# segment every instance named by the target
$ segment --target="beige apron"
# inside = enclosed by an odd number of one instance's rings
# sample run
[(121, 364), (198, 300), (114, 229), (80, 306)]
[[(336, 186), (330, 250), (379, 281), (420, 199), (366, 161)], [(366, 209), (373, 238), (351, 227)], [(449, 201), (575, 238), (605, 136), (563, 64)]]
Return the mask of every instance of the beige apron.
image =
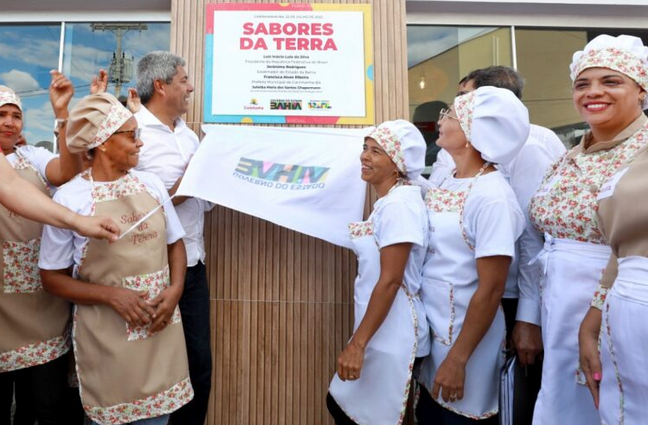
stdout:
[[(38, 266), (42, 224), (29, 220), (10, 211), (0, 204), (0, 240), (2, 244), (2, 261), (0, 261), (0, 373), (16, 370), (43, 364), (56, 359), (69, 351), (70, 345), (69, 330), (70, 308), (71, 304), (67, 301), (45, 292), (42, 287)], [(32, 164), (17, 149), (15, 154), (19, 157), (13, 165), (20, 177), (32, 183), (43, 193), (50, 196), (46, 182)]]
[[(146, 328), (130, 327), (118, 313), (106, 305), (76, 305), (73, 330), (74, 347), (82, 401), (87, 415), (94, 421), (103, 425), (125, 423), (171, 413), (190, 401), (194, 397), (190, 382), (184, 336), (177, 306), (171, 323), (160, 332), (149, 336)], [(170, 285), (167, 251), (165, 214), (159, 210), (127, 236), (115, 243), (91, 239), (83, 249), (81, 263), (77, 270), (78, 278), (87, 282), (148, 292), (147, 300), (151, 300)], [(92, 214), (112, 217), (120, 226), (122, 232), (159, 204), (136, 177), (129, 174), (111, 183), (93, 184), (90, 172), (85, 172), (93, 186), (93, 199)]]

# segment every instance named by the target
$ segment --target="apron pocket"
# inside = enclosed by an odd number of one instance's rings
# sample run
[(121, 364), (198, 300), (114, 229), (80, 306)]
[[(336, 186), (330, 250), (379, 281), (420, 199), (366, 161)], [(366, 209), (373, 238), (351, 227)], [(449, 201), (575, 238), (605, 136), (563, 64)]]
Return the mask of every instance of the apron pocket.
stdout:
[[(140, 292), (146, 291), (145, 301), (150, 301), (154, 299), (164, 290), (170, 286), (170, 275), (168, 265), (164, 269), (154, 273), (131, 276), (122, 278), (122, 283), (123, 287), (129, 289)], [(128, 342), (147, 338), (152, 335), (147, 331), (150, 325), (144, 326), (131, 326), (126, 323), (127, 337)], [(170, 324), (176, 324), (181, 322), (180, 310), (176, 305)]]
[(42, 291), (42, 286), (38, 266), (38, 260), (40, 249), (40, 237), (26, 242), (15, 242), (7, 241), (3, 243), (3, 256), (4, 268), (3, 275), (4, 287), (3, 289), (4, 293), (32, 293)]
[(426, 313), (431, 326), (432, 334), (435, 340), (447, 346), (451, 346), (453, 343), (454, 324), (455, 318), (454, 287), (452, 283), (440, 281), (432, 279), (423, 279), (423, 292), (426, 293), (425, 298)]

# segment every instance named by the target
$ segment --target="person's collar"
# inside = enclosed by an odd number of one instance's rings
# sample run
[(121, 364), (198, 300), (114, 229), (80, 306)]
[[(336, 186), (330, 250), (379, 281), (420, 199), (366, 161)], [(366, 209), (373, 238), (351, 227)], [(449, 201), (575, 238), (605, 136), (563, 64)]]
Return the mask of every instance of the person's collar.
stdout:
[(587, 132), (582, 138), (580, 143), (568, 153), (567, 157), (571, 159), (582, 153), (588, 154), (604, 150), (608, 150), (620, 144), (636, 133), (638, 131), (648, 122), (648, 117), (642, 112), (637, 119), (636, 119), (629, 125), (609, 141), (600, 141), (592, 145), (585, 149), (585, 146), (589, 145), (593, 136), (591, 132)]
[[(137, 113), (136, 117), (140, 126), (155, 126), (162, 127), (170, 131), (171, 131), (169, 127), (165, 124), (161, 122), (157, 116), (156, 116), (149, 110), (143, 105)], [(186, 127), (186, 124), (182, 118), (177, 118), (174, 123), (176, 131)]]

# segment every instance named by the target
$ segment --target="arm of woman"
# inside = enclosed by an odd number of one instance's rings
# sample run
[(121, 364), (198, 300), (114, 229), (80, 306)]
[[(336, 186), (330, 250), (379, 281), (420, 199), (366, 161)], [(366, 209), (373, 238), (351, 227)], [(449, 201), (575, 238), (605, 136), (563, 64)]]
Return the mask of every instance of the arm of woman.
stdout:
[(118, 227), (111, 219), (104, 217), (89, 217), (81, 216), (58, 204), (45, 195), (29, 182), (21, 178), (2, 155), (0, 159), (0, 202), (10, 210), (28, 219), (58, 227), (72, 229), (84, 236), (115, 241), (120, 232)]
[[(53, 186), (59, 186), (67, 182), (82, 171), (82, 163), (80, 155), (75, 155), (69, 152), (66, 141), (66, 124), (63, 120), (64, 124), (59, 129), (57, 140), (59, 153), (59, 157), (53, 159), (47, 164), (46, 171), (46, 178)], [(68, 116), (68, 106), (74, 94), (74, 88), (71, 82), (66, 76), (59, 72), (53, 70), (51, 73), (52, 79), (49, 89), (50, 99), (56, 119), (67, 120)]]
[(363, 363), (365, 348), (375, 333), (379, 329), (390, 310), (397, 293), (402, 283), (406, 265), (413, 243), (399, 243), (385, 247), (380, 250), (380, 264), (381, 270), (379, 278), (370, 298), (366, 313), (356, 331), (347, 346), (339, 356), (337, 371), (340, 379), (345, 380), (359, 379)]
[(66, 269), (52, 270), (39, 269), (44, 290), (48, 292), (77, 304), (84, 305), (93, 305), (100, 304), (110, 306), (132, 326), (143, 326), (149, 323), (156, 311), (145, 301), (146, 291), (139, 292), (124, 288), (120, 288), (88, 283), (71, 277), (71, 268)]
[(593, 397), (595, 406), (598, 410), (599, 400), (599, 385), (602, 377), (601, 374), (602, 369), (601, 365), (598, 345), (598, 341), (602, 320), (602, 311), (594, 307), (590, 307), (580, 326), (579, 333), (579, 344), (580, 366), (583, 371), (586, 378), (587, 385)]
[(598, 410), (599, 400), (599, 387), (602, 376), (602, 368), (600, 360), (599, 347), (599, 338), (602, 321), (602, 310), (608, 291), (613, 285), (618, 273), (618, 257), (612, 252), (602, 277), (599, 286), (595, 292), (591, 305), (581, 324), (579, 331), (579, 354), (580, 366), (585, 376), (588, 387), (593, 397), (595, 406)]
[(440, 391), (445, 402), (463, 399), (464, 394), (465, 368), (471, 355), (490, 327), (495, 316), (505, 289), (505, 285), (511, 258), (507, 256), (491, 256), (477, 259), (478, 286), (469, 303), (462, 329), (455, 343), (438, 369), (435, 377), (432, 394), (433, 398), (437, 399)]
[(183, 290), (187, 264), (185, 247), (181, 238), (175, 242), (167, 245), (170, 274), (170, 286), (164, 290), (154, 299), (149, 303), (156, 311), (155, 318), (151, 325), (150, 332), (154, 333), (161, 330), (169, 324), (176, 307), (182, 295)]

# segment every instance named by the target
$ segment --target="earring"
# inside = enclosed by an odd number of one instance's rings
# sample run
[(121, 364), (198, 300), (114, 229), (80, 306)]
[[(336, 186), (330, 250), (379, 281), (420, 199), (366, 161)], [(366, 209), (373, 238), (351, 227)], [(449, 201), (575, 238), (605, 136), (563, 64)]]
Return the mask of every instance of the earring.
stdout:
[(646, 100), (646, 93), (642, 93), (642, 95), (640, 95), (639, 100), (643, 102), (644, 101)]
[(470, 146), (470, 142), (467, 142), (465, 146), (465, 148), (469, 148)]

